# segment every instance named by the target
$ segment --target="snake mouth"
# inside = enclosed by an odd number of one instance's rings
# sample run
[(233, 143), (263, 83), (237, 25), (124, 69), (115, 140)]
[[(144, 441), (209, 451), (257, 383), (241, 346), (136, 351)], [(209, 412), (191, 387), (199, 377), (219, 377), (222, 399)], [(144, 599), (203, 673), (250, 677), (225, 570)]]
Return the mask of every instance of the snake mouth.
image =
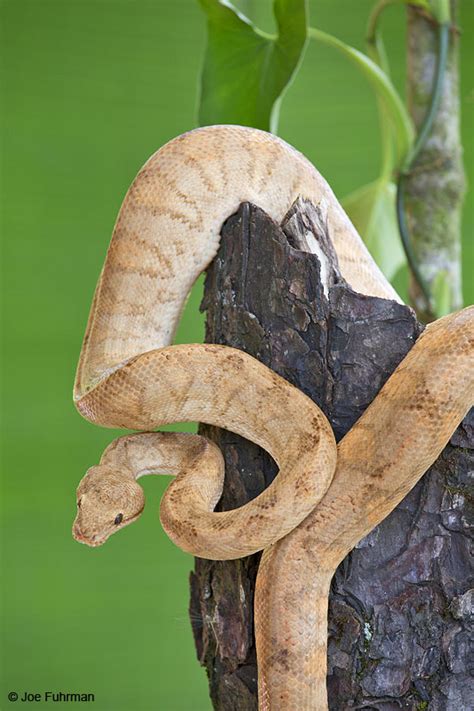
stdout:
[(78, 542), (86, 545), (90, 547), (98, 547), (104, 544), (112, 534), (118, 531), (137, 520), (144, 510), (144, 505), (137, 513), (123, 520), (120, 526), (115, 527), (106, 533), (96, 533), (91, 536), (84, 533), (77, 521), (74, 522), (72, 530), (73, 538)]
[(87, 545), (90, 547), (97, 547), (103, 544), (107, 539), (107, 537), (98, 538), (97, 534), (93, 535), (92, 537), (88, 536), (82, 532), (78, 525), (75, 523), (72, 530), (73, 536), (76, 541)]

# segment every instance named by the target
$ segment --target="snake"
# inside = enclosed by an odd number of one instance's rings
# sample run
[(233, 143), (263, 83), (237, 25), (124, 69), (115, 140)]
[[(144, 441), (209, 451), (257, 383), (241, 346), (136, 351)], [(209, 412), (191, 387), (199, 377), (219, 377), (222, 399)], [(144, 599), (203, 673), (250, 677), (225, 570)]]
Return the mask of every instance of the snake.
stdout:
[[(161, 500), (160, 517), (164, 530), (179, 547), (196, 556), (218, 560), (235, 559), (263, 549), (255, 590), (255, 628), (258, 668), (258, 701), (260, 711), (323, 711), (328, 708), (326, 677), (328, 593), (331, 578), (344, 556), (392, 510), (434, 462), (474, 402), (474, 307), (443, 317), (427, 327), (359, 420), (337, 445), (326, 417), (310, 398), (245, 352), (216, 344), (171, 344), (190, 288), (217, 253), (223, 223), (244, 202), (254, 203), (279, 224), (298, 197), (325, 208), (329, 233), (336, 252), (342, 276), (354, 290), (366, 295), (401, 301), (372, 258), (327, 182), (307, 158), (279, 137), (250, 127), (220, 125), (194, 129), (168, 142), (149, 158), (133, 181), (123, 201), (93, 299), (74, 384), (74, 402), (81, 416), (98, 425), (138, 431), (116, 439), (105, 451), (98, 465), (92, 466), (78, 485), (73, 537), (90, 546), (98, 546), (140, 516), (146, 502), (137, 478), (150, 474), (169, 474), (174, 477)], [(228, 429), (263, 447), (275, 460), (279, 472), (269, 487), (247, 504), (229, 511), (214, 511), (224, 484), (224, 462), (218, 447), (199, 435), (154, 431), (163, 424), (195, 420)], [(315, 236), (307, 235), (307, 249), (324, 259)]]

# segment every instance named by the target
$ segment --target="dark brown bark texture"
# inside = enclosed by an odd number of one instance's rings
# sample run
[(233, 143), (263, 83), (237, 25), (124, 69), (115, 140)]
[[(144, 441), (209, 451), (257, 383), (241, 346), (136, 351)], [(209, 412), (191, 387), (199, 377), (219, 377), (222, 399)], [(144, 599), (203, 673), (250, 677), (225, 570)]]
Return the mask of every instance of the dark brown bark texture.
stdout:
[[(329, 618), (328, 667), (329, 706), (332, 711), (347, 709), (461, 711), (474, 709), (474, 694), (470, 677), (474, 660), (467, 652), (474, 636), (470, 586), (469, 514), (472, 510), (472, 494), (468, 490), (468, 479), (474, 468), (474, 418), (471, 411), (435, 464), (400, 505), (354, 549), (339, 567), (332, 581)], [(357, 294), (340, 278), (330, 249), (331, 281), (327, 299), (321, 284), (319, 258), (298, 249), (298, 237), (309, 225), (324, 238), (324, 215), (299, 202), (279, 227), (261, 210), (246, 203), (223, 225), (220, 251), (208, 271), (202, 308), (207, 311), (206, 341), (234, 346), (253, 355), (310, 396), (328, 416), (338, 440), (349, 430), (414, 343), (422, 329), (410, 308), (387, 300)], [(191, 616), (198, 658), (207, 670), (213, 707), (220, 711), (253, 711), (257, 709), (257, 674), (253, 624), (253, 594), (259, 554), (239, 561), (217, 562), (197, 559), (191, 578)], [(238, 507), (262, 491), (276, 475), (276, 465), (262, 449), (227, 431), (202, 425), (199, 431), (217, 442), (226, 456), (226, 482), (219, 510)]]

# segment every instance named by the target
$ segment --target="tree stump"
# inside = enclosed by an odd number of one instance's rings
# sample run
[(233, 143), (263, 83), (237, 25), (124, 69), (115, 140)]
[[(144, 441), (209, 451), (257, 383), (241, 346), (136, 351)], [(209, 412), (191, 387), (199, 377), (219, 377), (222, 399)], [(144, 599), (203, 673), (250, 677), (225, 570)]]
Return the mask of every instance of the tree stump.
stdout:
[[(469, 510), (473, 502), (468, 490), (468, 475), (474, 468), (474, 418), (471, 411), (435, 464), (399, 506), (350, 553), (337, 570), (331, 588), (328, 635), (328, 691), (331, 711), (344, 709), (462, 711), (474, 708), (474, 693), (470, 681), (468, 647), (472, 637), (472, 595), (468, 583), (469, 557)], [(328, 416), (338, 441), (358, 419), (423, 330), (411, 308), (391, 301), (357, 294), (341, 279), (322, 210), (298, 200), (279, 226), (256, 206), (245, 203), (224, 224), (219, 252), (208, 271), (202, 308), (207, 311), (206, 341), (234, 346), (256, 357), (312, 398)], [(197, 559), (191, 578), (191, 618), (198, 659), (207, 668), (212, 704), (217, 711), (253, 711), (257, 709), (257, 673), (253, 623), (253, 594), (260, 555), (240, 560), (220, 562)], [(218, 510), (234, 509), (259, 494), (274, 478), (277, 468), (271, 457), (255, 445), (230, 432), (203, 425), (199, 431), (219, 444), (226, 461), (226, 482)], [(303, 251), (308, 230), (317, 237), (325, 264), (322, 271), (317, 255)]]

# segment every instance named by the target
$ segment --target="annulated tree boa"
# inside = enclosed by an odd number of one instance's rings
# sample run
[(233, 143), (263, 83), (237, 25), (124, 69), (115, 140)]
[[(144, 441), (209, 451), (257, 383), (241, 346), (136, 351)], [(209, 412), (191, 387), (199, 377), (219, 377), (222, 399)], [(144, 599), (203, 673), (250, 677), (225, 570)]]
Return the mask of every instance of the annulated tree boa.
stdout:
[[(259, 681), (259, 708), (263, 711), (322, 711), (327, 708), (326, 674), (327, 599), (330, 580), (341, 559), (396, 506), (438, 456), (474, 401), (474, 307), (468, 308), (430, 324), (358, 422), (337, 446), (326, 418), (309, 398), (250, 356), (229, 347), (205, 344), (170, 346), (189, 289), (217, 253), (221, 225), (244, 202), (255, 203), (279, 223), (298, 196), (326, 206), (329, 231), (344, 279), (359, 293), (400, 300), (373, 260), (326, 182), (308, 160), (281, 139), (258, 130), (235, 126), (213, 126), (189, 132), (168, 143), (150, 158), (132, 184), (123, 202), (94, 298), (77, 372), (74, 397), (79, 413), (98, 425), (147, 431), (119, 438), (107, 448), (98, 466), (91, 467), (77, 489), (78, 510), (73, 530), (76, 539), (93, 546), (101, 545), (113, 533), (137, 519), (144, 507), (144, 493), (135, 480), (146, 473), (176, 474), (161, 503), (161, 521), (167, 533), (182, 549), (202, 558), (233, 559), (264, 549), (257, 580), (255, 618)], [(209, 441), (194, 435), (148, 432), (162, 425), (182, 421), (200, 421), (229, 429), (264, 447), (276, 460), (280, 472), (270, 487), (246, 505), (232, 511), (212, 512), (222, 492), (224, 468), (220, 451)], [(318, 242), (309, 234), (308, 247), (318, 254)]]

